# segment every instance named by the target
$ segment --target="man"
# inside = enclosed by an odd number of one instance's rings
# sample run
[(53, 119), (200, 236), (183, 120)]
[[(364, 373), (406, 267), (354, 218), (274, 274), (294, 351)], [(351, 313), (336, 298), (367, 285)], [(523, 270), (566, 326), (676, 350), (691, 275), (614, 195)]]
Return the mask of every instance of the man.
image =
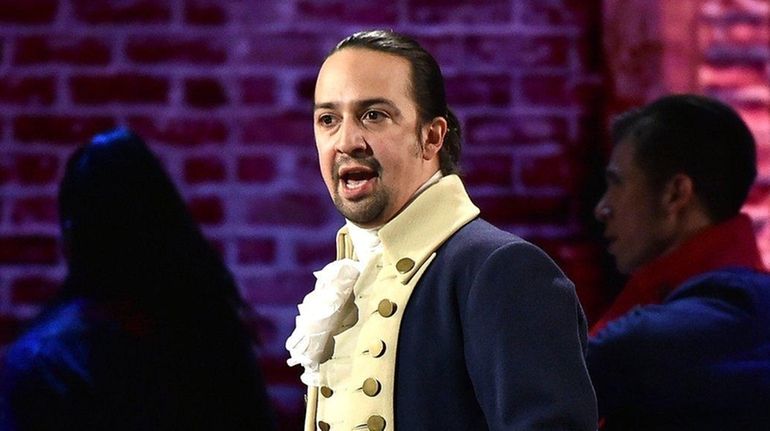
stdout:
[(316, 287), (301, 304), (296, 329), (286, 344), (293, 356), (288, 363), (305, 365), (303, 381), (309, 385), (306, 430), (547, 430), (588, 430), (596, 427), (595, 399), (583, 360), (584, 318), (572, 285), (542, 250), (477, 218), (479, 211), (470, 201), (456, 172), (460, 149), (460, 125), (445, 103), (443, 79), (435, 60), (413, 40), (391, 32), (373, 31), (354, 34), (338, 44), (321, 67), (315, 87), (314, 128), (322, 176), (336, 206), (348, 221), (337, 236), (338, 259), (319, 272)]
[(755, 144), (750, 131), (734, 111), (718, 101), (691, 95), (676, 95), (663, 98), (643, 108), (622, 115), (612, 126), (614, 146), (606, 173), (608, 188), (595, 210), (597, 219), (605, 224), (605, 236), (620, 271), (632, 275), (611, 308), (591, 330), (588, 360), (606, 430), (655, 430), (678, 429), (696, 430), (767, 429), (770, 418), (770, 279), (762, 263), (748, 216), (739, 213), (756, 175)]

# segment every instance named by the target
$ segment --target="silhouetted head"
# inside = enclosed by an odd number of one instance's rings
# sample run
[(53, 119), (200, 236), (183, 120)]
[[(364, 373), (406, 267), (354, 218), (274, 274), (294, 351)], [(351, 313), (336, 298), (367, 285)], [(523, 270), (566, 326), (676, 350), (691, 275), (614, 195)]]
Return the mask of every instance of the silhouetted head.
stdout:
[(182, 199), (159, 161), (140, 138), (126, 129), (116, 129), (97, 136), (88, 144), (77, 150), (68, 161), (59, 194), (60, 221), (65, 244), (69, 270), (69, 280), (65, 287), (65, 294), (99, 298), (130, 298), (149, 304), (163, 304), (183, 298), (238, 297), (229, 273), (193, 221)]
[(595, 209), (596, 218), (604, 224), (609, 253), (614, 255), (620, 272), (630, 273), (654, 259), (675, 249), (686, 240), (707, 227), (727, 220), (738, 215), (756, 175), (756, 152), (754, 138), (746, 125), (734, 110), (719, 101), (701, 96), (684, 94), (664, 97), (648, 105), (621, 115), (613, 124), (612, 135), (615, 144), (606, 170), (607, 190)]

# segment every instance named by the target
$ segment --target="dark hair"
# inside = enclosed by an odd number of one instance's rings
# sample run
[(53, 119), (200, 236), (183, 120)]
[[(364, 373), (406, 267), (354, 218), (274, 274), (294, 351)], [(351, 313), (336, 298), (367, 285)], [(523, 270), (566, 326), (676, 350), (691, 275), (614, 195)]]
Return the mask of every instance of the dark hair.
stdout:
[(756, 151), (754, 138), (744, 122), (733, 109), (716, 100), (696, 95), (674, 95), (661, 98), (639, 109), (629, 111), (617, 117), (612, 124), (612, 139), (614, 144), (628, 140), (634, 147), (635, 161), (645, 172), (652, 187), (659, 191), (671, 177), (679, 173), (685, 174), (692, 179), (696, 195), (714, 223), (718, 223), (738, 214), (756, 177)]
[[(150, 398), (137, 412), (141, 420), (158, 421), (148, 427), (164, 428), (169, 418), (181, 428), (233, 428), (271, 429), (269, 405), (254, 353), (252, 340), (241, 318), (243, 304), (232, 276), (213, 247), (206, 241), (160, 162), (138, 136), (125, 129), (116, 129), (100, 135), (76, 151), (68, 161), (59, 192), (60, 221), (68, 253), (68, 276), (59, 295), (45, 313), (56, 313), (57, 305), (78, 302), (99, 306), (112, 313), (115, 304), (126, 306), (137, 316), (121, 322), (132, 335), (130, 346), (137, 349), (137, 367), (153, 376), (160, 372), (159, 396)], [(94, 371), (94, 392), (111, 394), (116, 383)], [(144, 390), (143, 382), (127, 388), (129, 395), (119, 399), (131, 409), (138, 390)], [(79, 342), (88, 353), (102, 338), (84, 337)], [(106, 324), (96, 319), (91, 332), (102, 334)], [(90, 356), (87, 365), (96, 368), (114, 365), (98, 363), (98, 354), (92, 365)], [(145, 328), (139, 334), (133, 328), (136, 321)], [(125, 338), (108, 340), (121, 346)], [(117, 323), (107, 319), (111, 329)]]
[(439, 116), (446, 119), (448, 126), (442, 147), (439, 153), (440, 167), (444, 175), (458, 173), (458, 166), (461, 150), (461, 129), (459, 121), (452, 111), (447, 106), (443, 76), (435, 59), (413, 39), (407, 36), (383, 29), (358, 32), (340, 41), (332, 50), (329, 55), (346, 48), (356, 47), (393, 54), (408, 60), (411, 67), (411, 79), (410, 86), (413, 98), (416, 103), (420, 122), (424, 124)]
[(69, 159), (59, 192), (59, 217), (66, 248), (69, 273), (62, 292), (66, 296), (79, 296), (100, 299), (131, 299), (148, 308), (160, 310), (191, 308), (187, 301), (203, 304), (216, 301), (238, 306), (240, 299), (234, 280), (216, 252), (205, 239), (187, 209), (184, 202), (158, 160), (139, 137), (125, 129), (116, 129), (93, 138), (92, 142), (78, 149)]

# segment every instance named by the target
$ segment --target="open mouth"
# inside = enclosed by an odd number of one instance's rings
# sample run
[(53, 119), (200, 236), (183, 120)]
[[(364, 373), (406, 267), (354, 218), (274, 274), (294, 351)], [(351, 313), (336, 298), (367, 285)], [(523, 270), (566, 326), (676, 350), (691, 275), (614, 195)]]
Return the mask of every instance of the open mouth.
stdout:
[(368, 194), (374, 186), (374, 182), (379, 176), (377, 170), (367, 166), (359, 165), (354, 166), (344, 167), (339, 169), (338, 174), (339, 184), (342, 186), (340, 192), (346, 199), (354, 199), (361, 198)]
[(340, 172), (340, 179), (345, 188), (352, 189), (360, 188), (370, 180), (378, 176), (374, 170), (366, 167), (353, 167), (355, 168), (343, 169)]

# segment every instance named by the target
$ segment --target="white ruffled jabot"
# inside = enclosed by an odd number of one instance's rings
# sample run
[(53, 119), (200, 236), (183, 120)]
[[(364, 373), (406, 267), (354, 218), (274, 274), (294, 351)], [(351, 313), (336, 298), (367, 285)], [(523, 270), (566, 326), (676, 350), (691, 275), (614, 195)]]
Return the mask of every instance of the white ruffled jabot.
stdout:
[(360, 263), (351, 259), (342, 259), (328, 264), (321, 270), (313, 273), (317, 280), (313, 291), (306, 295), (302, 303), (298, 305), (299, 313), (295, 320), (296, 328), (287, 340), (285, 345), (290, 354), (287, 364), (291, 366), (302, 365), (305, 370), (301, 377), (302, 382), (309, 386), (320, 386), (319, 365), (330, 358), (333, 350), (332, 339), (333, 332), (340, 327), (343, 314), (341, 310), (352, 294), (353, 287), (360, 273), (363, 269)]

